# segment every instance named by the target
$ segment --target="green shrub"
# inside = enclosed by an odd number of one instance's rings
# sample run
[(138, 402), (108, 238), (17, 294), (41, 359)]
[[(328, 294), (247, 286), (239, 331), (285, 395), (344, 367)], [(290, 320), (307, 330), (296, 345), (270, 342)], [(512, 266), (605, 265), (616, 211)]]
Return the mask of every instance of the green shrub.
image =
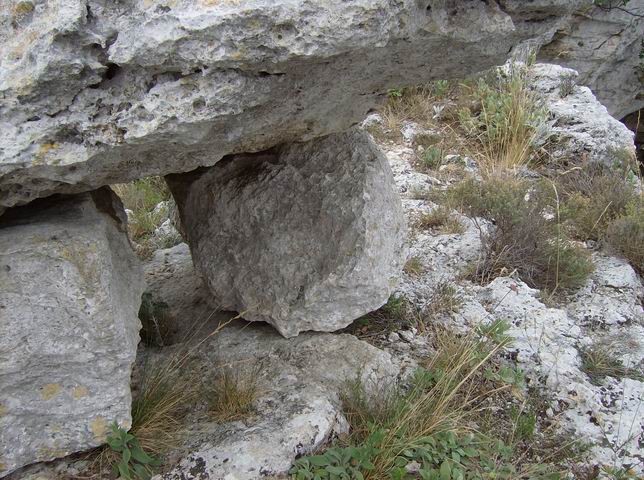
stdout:
[(485, 283), (499, 276), (510, 275), (515, 272), (530, 286), (551, 291), (572, 289), (582, 285), (593, 270), (593, 266), (588, 254), (565, 237), (564, 232), (558, 219), (557, 198), (553, 187), (545, 183), (533, 183), (508, 175), (492, 175), (480, 182), (470, 178), (447, 191), (447, 201), (451, 205), (459, 208), (472, 217), (483, 217), (494, 222), (494, 229), (482, 233), (483, 255), (470, 274), (473, 279)]
[(484, 173), (515, 169), (530, 162), (536, 151), (539, 142), (544, 142), (539, 137), (544, 129), (546, 113), (537, 96), (528, 85), (528, 68), (522, 64), (517, 63), (505, 68), (498, 69), (491, 78), (481, 78), (471, 93), (478, 104), (474, 114), (470, 109), (460, 109), (459, 116), (461, 127), (468, 135), (477, 138), (484, 155), (479, 162)]
[(626, 180), (623, 170), (616, 168), (611, 168), (594, 163), (589, 163), (583, 166), (571, 170), (557, 179), (558, 188), (562, 199), (561, 220), (569, 224), (574, 235), (578, 238), (583, 239), (601, 240), (611, 222), (625, 213), (627, 205), (635, 200), (636, 194), (632, 184)]
[(442, 149), (434, 146), (428, 146), (423, 152), (420, 158), (420, 164), (423, 170), (437, 170), (441, 166), (443, 159), (444, 155)]
[(644, 203), (641, 197), (637, 201), (633, 201), (627, 206), (625, 215), (612, 221), (608, 226), (605, 239), (608, 246), (611, 250), (627, 259), (640, 274), (644, 273)]

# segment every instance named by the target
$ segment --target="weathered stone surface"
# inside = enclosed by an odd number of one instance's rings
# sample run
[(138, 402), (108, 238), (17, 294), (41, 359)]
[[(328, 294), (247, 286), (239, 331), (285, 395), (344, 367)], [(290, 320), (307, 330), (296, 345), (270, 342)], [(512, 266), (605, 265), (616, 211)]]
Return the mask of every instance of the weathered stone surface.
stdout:
[(140, 324), (137, 317), (143, 286), (140, 266), (127, 238), (124, 212), (118, 198), (107, 188), (95, 192), (72, 197), (50, 198), (8, 211), (0, 221), (0, 476), (31, 462), (48, 460), (102, 444), (113, 420), (127, 426), (130, 422), (130, 372), (135, 356)]
[(630, 0), (625, 6), (620, 2), (604, 2), (608, 5), (580, 8), (567, 24), (558, 29), (555, 35), (540, 51), (539, 58), (575, 69), (580, 74), (578, 80), (580, 84), (590, 87), (600, 102), (608, 109), (609, 113), (619, 119), (632, 112), (644, 107), (644, 73), (640, 56), (644, 34), (644, 0)]
[(240, 1), (178, 0), (106, 2), (102, 0), (27, 0), (0, 4), (0, 209), (59, 192), (73, 193), (149, 175), (189, 171), (199, 166), (213, 165), (226, 154), (261, 151), (282, 143), (305, 140), (340, 131), (361, 120), (389, 88), (442, 78), (460, 77), (504, 62), (511, 48), (527, 38), (552, 35), (578, 6), (591, 1), (506, 1), (502, 9), (497, 3), (466, 0), (385, 0), (333, 1), (251, 0)]
[(158, 305), (161, 311), (164, 331), (163, 344), (171, 344), (183, 341), (195, 334), (195, 330), (201, 328), (210, 328), (216, 321), (221, 319), (217, 312), (218, 306), (212, 304), (211, 295), (195, 271), (188, 245), (183, 242), (171, 248), (157, 250), (152, 258), (143, 265), (146, 283), (146, 293), (154, 304)]
[(356, 318), (383, 305), (397, 283), (404, 259), (405, 224), (399, 197), (394, 189), (392, 173), (385, 157), (364, 132), (351, 131), (304, 143), (294, 144), (261, 154), (234, 157), (209, 169), (168, 177), (168, 182), (177, 202), (195, 264), (216, 300), (223, 308), (239, 311), (245, 319), (270, 322), (284, 335), (290, 337), (306, 330), (331, 331), (345, 327)]
[[(634, 135), (626, 126), (611, 116), (603, 105), (595, 97), (590, 89), (576, 84), (577, 72), (560, 66), (547, 64), (536, 64), (530, 68), (529, 74), (533, 85), (549, 114), (552, 120), (551, 137), (548, 142), (553, 159), (566, 161), (573, 160), (585, 160), (599, 162), (611, 166), (618, 162), (635, 158)], [(565, 86), (567, 82), (571, 82), (569, 89)]]
[(257, 368), (260, 394), (254, 405), (255, 414), (241, 421), (222, 423), (195, 412), (190, 424), (185, 445), (180, 449), (176, 467), (170, 473), (154, 478), (168, 480), (191, 478), (254, 480), (286, 473), (297, 456), (313, 452), (334, 435), (347, 432), (348, 425), (342, 413), (339, 394), (347, 381), (361, 380), (368, 388), (396, 381), (400, 366), (386, 353), (350, 335), (306, 333), (292, 339), (284, 339), (266, 325), (237, 325), (233, 324), (208, 339), (200, 348), (206, 366), (201, 379), (211, 377), (214, 366), (218, 372), (227, 367), (236, 370)]

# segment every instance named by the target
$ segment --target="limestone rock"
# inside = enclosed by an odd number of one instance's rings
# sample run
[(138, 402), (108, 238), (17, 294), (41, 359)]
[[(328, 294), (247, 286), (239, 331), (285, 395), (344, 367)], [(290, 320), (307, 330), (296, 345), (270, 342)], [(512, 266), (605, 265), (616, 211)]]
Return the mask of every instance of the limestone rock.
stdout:
[(644, 73), (640, 56), (644, 34), (644, 0), (631, 0), (625, 5), (613, 1), (614, 9), (608, 5), (587, 7), (579, 10), (566, 25), (559, 28), (551, 40), (544, 45), (539, 53), (539, 58), (571, 68), (579, 72), (578, 82), (590, 88), (609, 113), (619, 119), (644, 107)]
[(305, 330), (332, 331), (345, 327), (352, 321), (384, 304), (398, 281), (404, 257), (405, 224), (399, 199), (395, 191), (391, 170), (385, 157), (364, 132), (350, 131), (310, 142), (288, 145), (276, 150), (254, 155), (236, 156), (213, 167), (188, 174), (169, 176), (168, 182), (177, 202), (195, 264), (218, 303), (224, 308), (240, 311), (245, 319), (270, 322), (287, 338)]
[[(577, 71), (555, 65), (537, 64), (530, 68), (531, 81), (534, 87), (552, 119), (552, 136), (549, 142), (553, 158), (565, 160), (584, 158), (611, 166), (620, 161), (634, 159), (635, 153), (633, 134), (625, 125), (609, 115), (608, 111), (595, 97), (590, 89), (576, 84)], [(568, 78), (572, 83), (568, 89), (565, 85)]]
[(174, 1), (28, 0), (1, 3), (0, 15), (0, 209), (21, 204), (54, 193), (74, 193), (145, 176), (189, 171), (199, 166), (211, 166), (227, 154), (262, 151), (279, 144), (307, 140), (347, 129), (374, 108), (389, 88), (447, 78), (462, 77), (503, 63), (512, 47), (529, 38), (553, 33), (583, 1), (541, 0), (537, 2), (510, 1), (503, 9), (495, 2), (416, 0), (329, 0), (255, 0), (233, 1), (191, 0)]
[(143, 286), (140, 266), (127, 238), (125, 215), (118, 199), (108, 188), (74, 197), (49, 198), (30, 205), (9, 210), (0, 221), (0, 476), (31, 462), (45, 461), (102, 444), (111, 422), (116, 421), (125, 426), (130, 425), (130, 375), (136, 352), (140, 324), (137, 317)]
[(146, 286), (146, 294), (150, 296), (150, 301), (158, 307), (163, 325), (164, 337), (161, 343), (167, 345), (183, 341), (189, 338), (194, 334), (196, 329), (210, 327), (215, 320), (220, 320), (217, 306), (211, 303), (211, 295), (195, 271), (188, 245), (183, 242), (171, 248), (157, 250), (152, 258), (143, 265), (145, 274)]
[(292, 339), (283, 339), (272, 329), (264, 325), (231, 325), (217, 335), (211, 337), (201, 347), (207, 367), (203, 377), (226, 368), (240, 369), (260, 366), (258, 382), (260, 393), (254, 405), (256, 414), (243, 421), (223, 423), (196, 416), (190, 422), (186, 444), (181, 448), (177, 466), (170, 472), (155, 479), (174, 480), (194, 478), (253, 480), (284, 474), (288, 471), (297, 456), (312, 453), (334, 435), (347, 432), (348, 425), (342, 413), (339, 396), (347, 381), (361, 380), (368, 389), (396, 381), (400, 366), (386, 353), (350, 335), (306, 333)]

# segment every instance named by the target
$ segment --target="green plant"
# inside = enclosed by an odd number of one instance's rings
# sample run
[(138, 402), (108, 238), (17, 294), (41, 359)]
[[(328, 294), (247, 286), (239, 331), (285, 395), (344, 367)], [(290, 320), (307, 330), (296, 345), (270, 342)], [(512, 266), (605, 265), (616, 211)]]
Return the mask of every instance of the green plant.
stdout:
[(612, 168), (595, 163), (588, 163), (580, 167), (574, 168), (557, 178), (556, 183), (562, 199), (561, 214), (561, 220), (569, 225), (573, 234), (578, 238), (585, 239), (601, 240), (605, 234), (608, 226), (611, 222), (625, 213), (627, 207), (636, 197), (635, 188), (626, 180), (626, 172), (631, 170), (617, 166)]
[(254, 404), (259, 393), (258, 376), (259, 378), (259, 369), (255, 367), (248, 369), (239, 369), (233, 370), (229, 368), (225, 369), (218, 378), (209, 393), (209, 411), (212, 416), (219, 421), (231, 421), (243, 418), (251, 414), (254, 410)]
[(536, 288), (545, 288), (552, 292), (572, 289), (582, 285), (593, 270), (593, 265), (587, 253), (568, 239), (562, 227), (559, 211), (559, 199), (556, 188), (544, 182), (533, 184), (506, 174), (494, 174), (479, 182), (473, 179), (463, 181), (448, 190), (446, 199), (449, 205), (459, 208), (472, 217), (484, 217), (494, 223), (494, 228), (480, 231), (483, 244), (483, 256), (469, 274), (472, 279), (485, 283), (498, 276), (507, 275), (518, 272), (523, 281)]
[(444, 155), (442, 149), (434, 146), (428, 146), (424, 151), (420, 159), (420, 163), (421, 167), (425, 170), (435, 170), (441, 166)]
[[(321, 455), (300, 458), (291, 472), (294, 478), (381, 479), (462, 479), (477, 480), (522, 478), (531, 479), (559, 479), (557, 466), (531, 460), (522, 449), (536, 428), (536, 416), (528, 412), (508, 413), (505, 425), (501, 420), (502, 414), (496, 413), (494, 423), (490, 424), (481, 417), (490, 404), (502, 406), (495, 412), (507, 412), (507, 402), (513, 397), (503, 396), (512, 386), (488, 379), (484, 372), (490, 367), (501, 345), (490, 341), (490, 337), (477, 335), (459, 336), (439, 328), (431, 337), (437, 353), (404, 384), (389, 383), (379, 386), (364, 383), (358, 378), (349, 384), (342, 397), (344, 410), (351, 427), (351, 436), (333, 448), (331, 458)], [(367, 468), (363, 468), (347, 448), (358, 448), (369, 447), (366, 457)], [(328, 465), (343, 467), (330, 473), (325, 470)], [(487, 328), (489, 332), (502, 330), (501, 325)], [(471, 429), (472, 423), (480, 426)]]
[(437, 97), (437, 98), (441, 98), (445, 97), (445, 96), (449, 90), (449, 81), (447, 80), (438, 80), (433, 83), (432, 88), (433, 86), (433, 95)]
[(605, 240), (610, 249), (627, 259), (639, 273), (644, 273), (644, 203), (641, 196), (638, 199), (628, 204), (624, 215), (612, 221), (607, 228)]
[(136, 436), (119, 427), (115, 421), (112, 425), (112, 432), (107, 438), (107, 443), (111, 450), (118, 456), (118, 460), (113, 465), (115, 472), (121, 479), (128, 480), (149, 480), (154, 473), (154, 467), (160, 466), (160, 461), (149, 455), (143, 450)]
[(369, 436), (363, 445), (356, 447), (352, 446), (343, 448), (337, 447), (331, 448), (319, 455), (306, 456), (296, 460), (293, 466), (289, 472), (293, 480), (340, 480), (344, 479), (359, 480), (364, 479), (363, 472), (373, 470), (374, 466), (372, 460), (378, 452), (377, 446), (385, 433), (377, 431)]
[(432, 293), (422, 314), (423, 321), (432, 321), (443, 315), (458, 312), (463, 302), (454, 284), (448, 281), (440, 281), (434, 288)]
[(408, 305), (407, 299), (403, 295), (393, 294), (389, 297), (387, 302), (381, 309), (384, 314), (395, 320), (403, 320), (406, 316)]
[(573, 75), (565, 75), (560, 79), (559, 88), (559, 93), (561, 98), (564, 98), (573, 93), (576, 85), (575, 76)]
[(528, 67), (520, 63), (514, 63), (498, 69), (491, 81), (481, 77), (471, 94), (478, 104), (476, 115), (468, 110), (459, 110), (459, 117), (461, 126), (467, 134), (477, 139), (484, 154), (479, 163), (484, 174), (502, 170), (513, 170), (530, 162), (536, 152), (539, 134), (545, 125), (546, 115), (545, 110), (528, 84)]

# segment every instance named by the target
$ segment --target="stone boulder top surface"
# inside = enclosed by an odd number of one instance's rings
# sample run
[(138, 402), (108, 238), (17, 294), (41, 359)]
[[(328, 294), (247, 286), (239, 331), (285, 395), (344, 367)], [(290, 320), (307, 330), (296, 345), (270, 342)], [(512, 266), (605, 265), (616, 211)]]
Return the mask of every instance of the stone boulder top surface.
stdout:
[(505, 1), (502, 8), (495, 2), (408, 0), (313, 1), (309, 0), (126, 0), (117, 2), (102, 0), (24, 0), (3, 2), (0, 8), (0, 210), (56, 193), (75, 193), (150, 175), (182, 172), (214, 164), (226, 154), (263, 150), (284, 142), (305, 140), (340, 131), (361, 120), (389, 88), (441, 78), (461, 77), (504, 62), (510, 50), (525, 40), (551, 36), (576, 9), (590, 1), (541, 0), (537, 2)]

